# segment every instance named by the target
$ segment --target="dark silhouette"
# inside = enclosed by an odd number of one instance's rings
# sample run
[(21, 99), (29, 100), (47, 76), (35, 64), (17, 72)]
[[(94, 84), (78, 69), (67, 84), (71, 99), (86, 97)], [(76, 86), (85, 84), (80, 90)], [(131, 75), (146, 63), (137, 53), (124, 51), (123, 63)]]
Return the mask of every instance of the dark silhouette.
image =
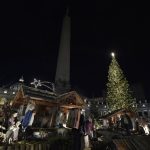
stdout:
[(124, 115), (121, 116), (121, 127), (125, 129), (126, 130), (126, 134), (128, 135), (132, 135), (131, 134), (130, 130), (133, 128), (131, 119), (130, 119), (129, 115), (125, 112), (124, 111)]

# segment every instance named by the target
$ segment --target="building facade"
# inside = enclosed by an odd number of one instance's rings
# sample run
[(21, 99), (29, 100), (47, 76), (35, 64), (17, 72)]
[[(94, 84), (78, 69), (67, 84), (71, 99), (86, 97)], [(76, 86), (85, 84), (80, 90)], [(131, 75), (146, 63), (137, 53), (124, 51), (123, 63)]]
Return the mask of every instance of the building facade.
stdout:
[[(86, 110), (89, 115), (91, 108), (91, 103), (94, 103), (95, 107), (98, 109), (99, 116), (101, 117), (109, 113), (108, 107), (107, 107), (105, 99), (102, 97), (99, 97), (95, 98), (86, 98), (87, 107)], [(138, 101), (132, 106), (137, 108), (137, 112), (140, 117), (149, 118), (150, 120), (150, 102), (149, 102), (146, 100), (140, 100), (142, 101)]]

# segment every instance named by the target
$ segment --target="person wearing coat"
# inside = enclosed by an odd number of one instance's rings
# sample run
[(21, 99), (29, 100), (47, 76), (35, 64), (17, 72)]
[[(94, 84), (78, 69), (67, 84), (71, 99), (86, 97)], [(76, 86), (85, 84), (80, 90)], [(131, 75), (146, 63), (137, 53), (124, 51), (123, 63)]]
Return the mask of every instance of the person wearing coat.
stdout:
[(133, 128), (132, 122), (129, 116), (125, 111), (124, 113), (121, 117), (121, 127), (125, 129), (126, 130), (126, 134), (128, 135), (132, 135), (131, 134), (130, 130)]

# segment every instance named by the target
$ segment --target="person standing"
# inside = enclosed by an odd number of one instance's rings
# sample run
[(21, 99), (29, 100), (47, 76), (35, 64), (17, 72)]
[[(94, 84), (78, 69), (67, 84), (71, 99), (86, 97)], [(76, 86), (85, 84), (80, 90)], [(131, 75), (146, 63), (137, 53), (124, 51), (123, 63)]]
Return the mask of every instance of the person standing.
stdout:
[(93, 138), (93, 125), (91, 117), (89, 117), (85, 122), (85, 134), (84, 138), (85, 148), (89, 148), (90, 146), (90, 139)]
[(132, 122), (129, 116), (126, 112), (125, 110), (124, 113), (124, 114), (121, 119), (122, 125), (122, 127), (126, 130), (126, 134), (128, 135), (132, 135), (131, 134), (130, 130), (133, 128), (132, 123)]

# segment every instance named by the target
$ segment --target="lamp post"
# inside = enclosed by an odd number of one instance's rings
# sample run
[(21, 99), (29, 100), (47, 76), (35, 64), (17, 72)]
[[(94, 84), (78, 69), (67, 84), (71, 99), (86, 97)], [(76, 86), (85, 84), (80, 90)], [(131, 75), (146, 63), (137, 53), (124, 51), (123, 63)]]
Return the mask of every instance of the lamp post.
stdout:
[[(43, 86), (53, 91), (54, 93), (55, 91), (55, 87), (54, 83), (46, 81), (36, 80), (38, 79), (34, 78), (33, 82), (29, 83), (32, 85), (34, 85), (35, 89), (36, 88)], [(50, 86), (49, 86), (45, 84), (50, 84)]]

